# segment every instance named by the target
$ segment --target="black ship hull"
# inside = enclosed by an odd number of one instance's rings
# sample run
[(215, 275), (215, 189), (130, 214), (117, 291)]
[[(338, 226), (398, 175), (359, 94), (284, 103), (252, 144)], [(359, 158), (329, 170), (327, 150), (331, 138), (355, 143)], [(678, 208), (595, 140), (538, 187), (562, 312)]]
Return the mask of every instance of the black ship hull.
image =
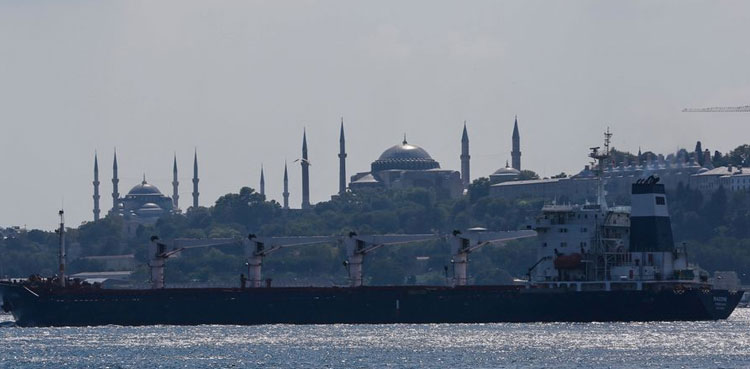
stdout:
[(738, 304), (743, 293), (723, 290), (691, 289), (662, 289), (658, 291), (601, 291), (579, 292), (562, 289), (541, 289), (512, 286), (487, 286), (441, 287), (408, 286), (339, 288), (177, 289), (145, 290), (51, 290), (42, 292), (19, 285), (0, 284), (3, 294), (3, 308), (13, 314), (18, 326), (86, 326), (109, 325), (189, 325), (212, 324), (238, 325), (277, 324), (343, 324), (425, 323), (645, 321), (714, 320), (727, 318)]

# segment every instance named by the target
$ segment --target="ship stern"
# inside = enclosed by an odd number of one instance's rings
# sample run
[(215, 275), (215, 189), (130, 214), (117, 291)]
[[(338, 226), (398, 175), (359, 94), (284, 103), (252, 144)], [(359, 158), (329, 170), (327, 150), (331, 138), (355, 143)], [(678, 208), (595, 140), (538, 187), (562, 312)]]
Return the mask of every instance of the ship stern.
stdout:
[(701, 294), (701, 301), (706, 311), (712, 319), (716, 320), (721, 319), (727, 319), (733, 312), (738, 305), (745, 291), (741, 290), (736, 291), (721, 289), (713, 289), (711, 290), (703, 290)]

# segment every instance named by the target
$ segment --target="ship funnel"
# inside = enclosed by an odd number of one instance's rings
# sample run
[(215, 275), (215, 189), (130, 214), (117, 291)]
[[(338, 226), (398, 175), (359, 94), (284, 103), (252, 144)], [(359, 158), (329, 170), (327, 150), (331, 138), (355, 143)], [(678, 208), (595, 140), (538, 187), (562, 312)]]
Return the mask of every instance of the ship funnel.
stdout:
[(674, 244), (670, 220), (667, 205), (664, 185), (659, 183), (659, 177), (650, 176), (645, 179), (640, 179), (632, 185), (631, 209), (630, 252), (669, 252), (674, 250)]

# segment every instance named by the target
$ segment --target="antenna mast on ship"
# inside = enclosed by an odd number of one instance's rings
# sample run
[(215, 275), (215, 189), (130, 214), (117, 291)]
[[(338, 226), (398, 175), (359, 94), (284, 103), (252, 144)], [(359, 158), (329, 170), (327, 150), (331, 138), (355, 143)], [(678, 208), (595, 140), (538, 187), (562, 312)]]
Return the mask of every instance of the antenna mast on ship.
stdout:
[[(607, 212), (607, 204), (604, 192), (603, 174), (604, 170), (605, 160), (610, 157), (610, 146), (612, 134), (608, 127), (606, 132), (604, 134), (604, 150), (600, 152), (600, 147), (593, 147), (589, 156), (597, 162), (596, 174), (597, 182), (597, 204), (601, 212)], [(595, 228), (594, 241), (596, 253), (604, 252), (603, 247), (601, 231), (599, 222), (604, 219), (595, 219)], [(594, 263), (594, 275), (599, 276), (599, 267), (600, 267), (598, 263)]]
[(64, 211), (60, 209), (59, 213), (60, 219), (60, 227), (57, 231), (59, 236), (59, 256), (58, 254), (59, 262), (59, 275), (58, 275), (60, 286), (64, 288), (66, 284), (65, 266), (66, 262), (65, 239)]
[(596, 172), (597, 180), (597, 203), (604, 209), (608, 208), (604, 194), (603, 181), (603, 175), (605, 160), (610, 157), (610, 146), (612, 134), (608, 127), (606, 132), (604, 134), (605, 139), (604, 142), (604, 148), (603, 152), (600, 151), (600, 147), (594, 147), (590, 148), (591, 152), (589, 156), (597, 161), (597, 168)]

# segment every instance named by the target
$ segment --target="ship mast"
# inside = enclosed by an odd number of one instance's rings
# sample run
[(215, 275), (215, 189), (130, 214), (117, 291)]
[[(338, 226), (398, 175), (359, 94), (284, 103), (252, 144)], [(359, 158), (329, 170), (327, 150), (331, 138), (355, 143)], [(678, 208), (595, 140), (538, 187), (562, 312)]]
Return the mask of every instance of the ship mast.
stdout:
[[(607, 211), (607, 204), (604, 191), (603, 175), (605, 162), (610, 156), (610, 146), (612, 134), (608, 127), (606, 132), (604, 134), (604, 150), (600, 152), (600, 147), (593, 147), (589, 156), (597, 161), (596, 175), (597, 185), (597, 197), (596, 201), (600, 211), (605, 212)], [(602, 239), (600, 223), (603, 219), (596, 219), (595, 221), (594, 246), (595, 244), (594, 254), (602, 253), (605, 257), (604, 262), (604, 269), (606, 274), (606, 252), (604, 251)], [(599, 274), (599, 267), (598, 256), (596, 261), (593, 265), (595, 279)]]
[(64, 211), (60, 209), (59, 213), (60, 219), (60, 227), (57, 231), (59, 236), (59, 253), (58, 257), (59, 261), (59, 275), (58, 275), (60, 286), (64, 288), (66, 284), (65, 266), (66, 262), (65, 239)]
[(597, 168), (596, 172), (597, 182), (597, 203), (603, 210), (607, 210), (607, 204), (604, 193), (603, 180), (603, 174), (605, 162), (610, 156), (610, 146), (612, 134), (608, 127), (606, 132), (604, 134), (605, 139), (604, 142), (604, 150), (600, 152), (600, 147), (594, 147), (590, 148), (591, 152), (589, 156), (597, 161)]

